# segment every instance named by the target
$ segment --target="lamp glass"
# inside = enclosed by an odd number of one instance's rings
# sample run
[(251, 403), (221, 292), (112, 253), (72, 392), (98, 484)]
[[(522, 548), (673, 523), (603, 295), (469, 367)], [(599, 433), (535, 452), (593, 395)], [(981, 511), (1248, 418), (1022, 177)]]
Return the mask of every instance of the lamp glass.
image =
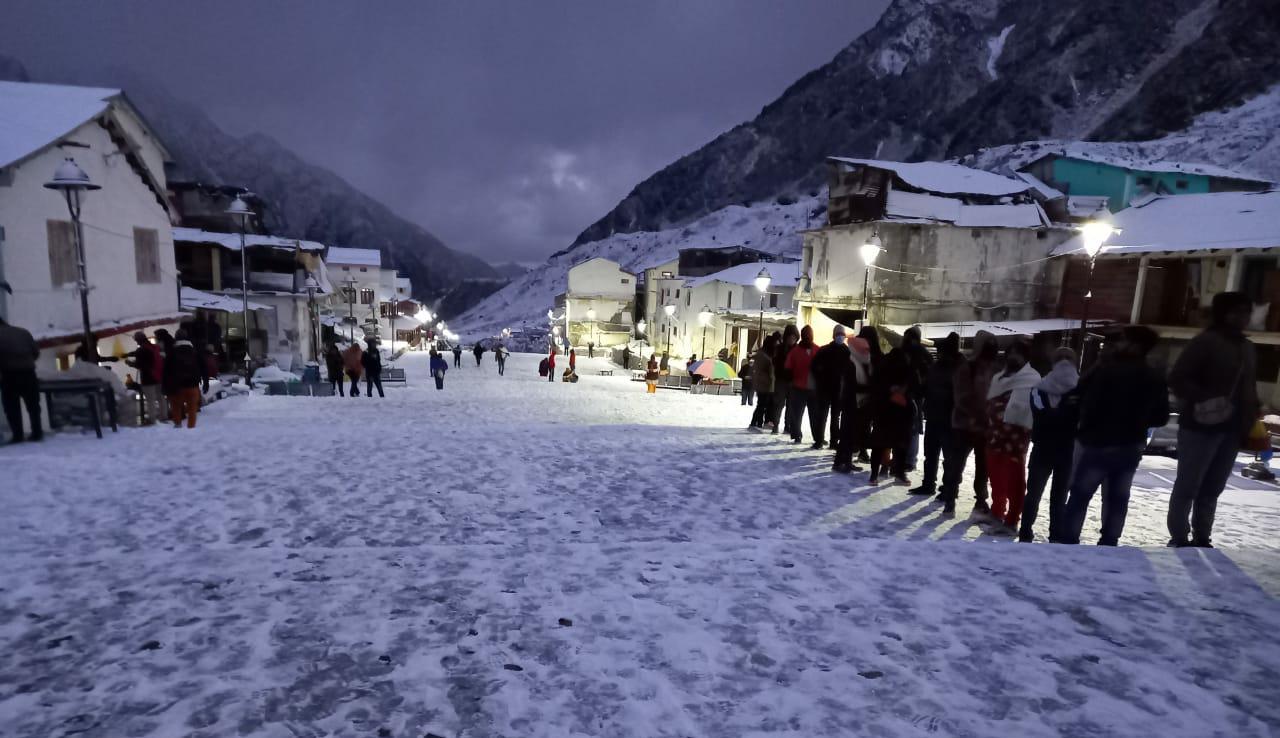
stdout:
[(766, 268), (762, 268), (754, 281), (754, 285), (759, 292), (766, 292), (771, 283), (771, 278)]
[(668, 304), (663, 306), (663, 309), (666, 315), (669, 317), (673, 316), (675, 311), (675, 304)]
[(873, 266), (882, 249), (880, 240), (877, 236), (873, 236), (859, 249), (860, 257), (866, 266)]

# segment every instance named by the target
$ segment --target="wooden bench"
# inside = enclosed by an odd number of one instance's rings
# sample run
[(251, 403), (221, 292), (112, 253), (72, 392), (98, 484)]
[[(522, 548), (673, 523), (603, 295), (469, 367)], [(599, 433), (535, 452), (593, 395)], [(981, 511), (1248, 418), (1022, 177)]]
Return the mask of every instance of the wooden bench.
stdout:
[(381, 379), (384, 384), (399, 384), (407, 386), (407, 382), (405, 369), (392, 367), (386, 369), (383, 373)]
[(612, 369), (599, 370), (599, 376), (613, 376), (614, 372)]
[(54, 398), (58, 395), (82, 396), (88, 399), (90, 413), (89, 424), (93, 427), (98, 438), (103, 438), (102, 425), (102, 412), (105, 407), (112, 430), (118, 433), (118, 410), (114, 392), (108, 383), (95, 379), (45, 379), (39, 381), (39, 391), (44, 394), (51, 426), (56, 415), (54, 411)]

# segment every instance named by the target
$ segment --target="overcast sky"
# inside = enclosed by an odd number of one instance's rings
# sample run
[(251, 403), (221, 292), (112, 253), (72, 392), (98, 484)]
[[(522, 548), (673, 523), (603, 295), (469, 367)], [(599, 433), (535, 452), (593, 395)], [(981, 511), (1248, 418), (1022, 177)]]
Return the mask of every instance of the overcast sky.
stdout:
[(5, 0), (0, 25), (0, 53), (18, 57), (37, 78), (75, 76), (88, 65), (125, 67), (155, 78), (173, 94), (202, 106), (222, 128), (236, 134), (261, 130), (313, 162), (331, 169), (454, 247), (492, 261), (539, 262), (609, 210), (643, 178), (755, 114), (802, 74), (824, 63), (875, 22), (888, 0), (699, 0), (644, 2), (596, 0), (459, 0), (447, 2), (24, 2)]

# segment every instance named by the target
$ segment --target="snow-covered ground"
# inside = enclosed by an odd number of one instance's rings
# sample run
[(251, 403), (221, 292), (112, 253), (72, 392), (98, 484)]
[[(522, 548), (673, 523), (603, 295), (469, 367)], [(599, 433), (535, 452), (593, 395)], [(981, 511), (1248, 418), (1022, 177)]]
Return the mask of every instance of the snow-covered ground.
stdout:
[(1280, 490), (1236, 477), (1223, 498), (1214, 551), (1164, 549), (1163, 514), (1173, 462), (1149, 458), (1137, 482), (1123, 548), (1021, 545), (987, 537), (967, 520), (942, 518), (935, 503), (828, 473), (829, 455), (743, 431), (747, 415), (734, 399), (665, 391), (651, 397), (624, 376), (596, 377), (598, 363), (584, 360), (578, 385), (538, 379), (535, 355), (514, 355), (500, 378), (490, 358), (450, 371), (443, 393), (429, 386), (423, 355), (402, 358), (411, 383), (375, 399), (252, 396), (215, 404), (193, 430), (127, 429), (102, 441), (79, 435), (0, 450), (0, 735), (7, 736), (713, 736), (1270, 736), (1280, 723), (1280, 603)]

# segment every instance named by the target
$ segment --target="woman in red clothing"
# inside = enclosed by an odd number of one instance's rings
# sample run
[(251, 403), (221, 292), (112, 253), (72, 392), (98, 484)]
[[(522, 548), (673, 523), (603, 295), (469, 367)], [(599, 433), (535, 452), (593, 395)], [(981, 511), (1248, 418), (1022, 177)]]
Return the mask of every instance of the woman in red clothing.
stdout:
[(547, 375), (550, 382), (555, 382), (555, 367), (556, 349), (553, 343), (550, 349), (549, 355), (547, 361), (548, 373)]
[(1025, 466), (1033, 422), (1031, 407), (1031, 393), (1042, 378), (1029, 364), (1030, 346), (1026, 341), (1017, 341), (1006, 352), (1005, 369), (993, 377), (987, 396), (986, 409), (988, 424), (986, 435), (986, 459), (992, 498), (991, 514), (999, 524), (990, 532), (1000, 535), (1013, 535), (1018, 526), (1026, 490)]
[(813, 329), (806, 325), (800, 332), (801, 340), (789, 351), (784, 365), (790, 374), (791, 384), (788, 393), (786, 410), (787, 416), (787, 423), (793, 443), (798, 444), (802, 442), (802, 423), (811, 391), (810, 365), (817, 349), (813, 341)]

